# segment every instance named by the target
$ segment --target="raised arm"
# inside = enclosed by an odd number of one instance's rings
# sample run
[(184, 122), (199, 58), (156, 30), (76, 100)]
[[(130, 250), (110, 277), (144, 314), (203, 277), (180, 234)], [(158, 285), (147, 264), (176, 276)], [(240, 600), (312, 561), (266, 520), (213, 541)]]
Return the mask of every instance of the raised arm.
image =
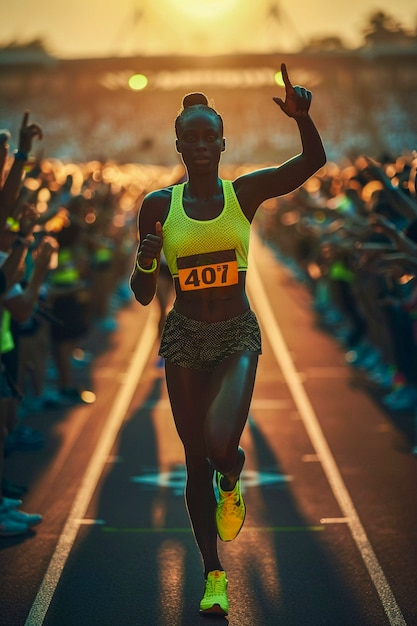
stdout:
[(48, 272), (50, 260), (53, 252), (57, 251), (58, 247), (56, 240), (50, 237), (44, 237), (38, 247), (34, 256), (34, 262), (32, 271), (28, 282), (22, 294), (7, 301), (7, 307), (15, 320), (21, 323), (27, 320), (33, 312), (38, 302), (40, 289)]
[(10, 133), (6, 130), (0, 131), (0, 231), (2, 232), (5, 226), (8, 215), (7, 209), (2, 207), (2, 191), (5, 173), (5, 168), (7, 161), (8, 157)]
[(412, 240), (408, 238), (404, 232), (399, 229), (385, 217), (379, 214), (374, 213), (369, 216), (369, 223), (372, 229), (379, 233), (383, 233), (393, 241), (399, 251), (407, 255), (413, 256), (417, 259), (417, 245)]
[(0, 193), (0, 211), (1, 213), (0, 220), (6, 220), (8, 216), (12, 215), (14, 206), (21, 186), (23, 169), (28, 160), (34, 138), (42, 139), (43, 135), (41, 127), (35, 123), (29, 124), (29, 111), (25, 111), (23, 117), (19, 135), (19, 146), (17, 151), (14, 156), (14, 160)]
[(33, 243), (33, 231), (37, 218), (37, 213), (33, 207), (28, 205), (24, 207), (20, 222), (19, 234), (16, 238), (7, 258), (2, 266), (2, 271), (6, 281), (6, 291), (17, 281), (21, 278), (24, 268), (25, 260), (29, 246)]
[(312, 97), (311, 91), (298, 85), (293, 86), (289, 78), (286, 66), (283, 62), (281, 68), (285, 89), (285, 101), (278, 97), (273, 97), (274, 101), (287, 116), (295, 120), (299, 130), (302, 147), (302, 152), (278, 167), (267, 168), (244, 175), (234, 181), (235, 189), (242, 207), (248, 219), (252, 219), (259, 205), (267, 199), (287, 194), (298, 188), (319, 169), (326, 163), (326, 156), (322, 141), (318, 131), (309, 114)]

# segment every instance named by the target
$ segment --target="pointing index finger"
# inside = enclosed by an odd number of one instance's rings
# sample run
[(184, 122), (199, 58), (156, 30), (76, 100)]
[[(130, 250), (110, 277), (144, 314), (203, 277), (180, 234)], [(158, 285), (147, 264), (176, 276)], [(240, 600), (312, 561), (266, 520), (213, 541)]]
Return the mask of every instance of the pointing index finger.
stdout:
[(289, 79), (287, 70), (286, 65), (287, 64), (283, 63), (281, 65), (281, 71), (284, 84), (286, 88), (293, 88), (292, 84)]
[(25, 110), (23, 116), (22, 124), (22, 128), (26, 128), (28, 123), (29, 115), (29, 111), (27, 110)]

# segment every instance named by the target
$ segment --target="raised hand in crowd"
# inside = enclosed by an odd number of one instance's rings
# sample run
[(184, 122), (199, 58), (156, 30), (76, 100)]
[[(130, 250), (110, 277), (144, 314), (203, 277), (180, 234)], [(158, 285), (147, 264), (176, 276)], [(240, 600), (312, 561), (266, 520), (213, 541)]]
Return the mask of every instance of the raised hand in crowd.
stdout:
[(29, 112), (27, 109), (24, 113), (21, 127), (19, 133), (19, 147), (18, 152), (22, 152), (24, 156), (28, 157), (32, 147), (33, 140), (36, 136), (39, 140), (43, 140), (43, 133), (42, 129), (38, 123), (29, 123)]
[(9, 147), (10, 134), (8, 130), (1, 130), (0, 133), (0, 188), (2, 187), (4, 170), (8, 155)]
[(35, 123), (29, 123), (29, 112), (27, 109), (24, 113), (19, 133), (19, 142), (18, 149), (14, 155), (14, 160), (0, 191), (0, 228), (3, 228), (7, 217), (13, 215), (13, 211), (18, 194), (21, 188), (23, 169), (29, 158), (34, 138), (41, 140), (43, 137), (43, 133), (39, 124)]
[(417, 220), (417, 201), (408, 194), (404, 192), (401, 186), (395, 186), (380, 164), (375, 160), (368, 156), (364, 156), (363, 159), (365, 163), (364, 172), (366, 176), (373, 180), (379, 181), (383, 185), (383, 189), (388, 197), (393, 209), (403, 218), (410, 222)]
[(417, 246), (403, 231), (399, 229), (383, 215), (375, 213), (372, 213), (369, 217), (369, 224), (374, 231), (381, 233), (383, 233), (392, 240), (398, 250), (407, 255), (411, 255), (417, 257)]

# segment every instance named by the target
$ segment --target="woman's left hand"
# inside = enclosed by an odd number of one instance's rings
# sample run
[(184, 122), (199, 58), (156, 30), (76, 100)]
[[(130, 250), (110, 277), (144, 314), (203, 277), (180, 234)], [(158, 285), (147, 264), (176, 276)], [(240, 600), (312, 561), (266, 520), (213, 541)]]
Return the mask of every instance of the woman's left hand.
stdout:
[(145, 268), (151, 265), (155, 258), (159, 260), (163, 242), (162, 229), (161, 222), (157, 221), (155, 225), (155, 234), (150, 233), (145, 236), (140, 245), (138, 250), (137, 259), (140, 265)]
[(285, 101), (277, 97), (273, 97), (273, 99), (280, 107), (283, 112), (289, 117), (295, 118), (306, 117), (308, 114), (312, 98), (312, 93), (305, 88), (297, 85), (293, 86), (289, 79), (285, 63), (281, 63), (281, 71), (285, 87)]

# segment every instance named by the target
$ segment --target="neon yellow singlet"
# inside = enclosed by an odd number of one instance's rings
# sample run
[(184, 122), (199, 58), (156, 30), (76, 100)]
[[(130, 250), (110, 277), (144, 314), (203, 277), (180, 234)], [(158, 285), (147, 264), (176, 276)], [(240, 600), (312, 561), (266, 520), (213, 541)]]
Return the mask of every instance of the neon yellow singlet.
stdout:
[(209, 220), (198, 220), (188, 217), (184, 209), (182, 200), (185, 183), (173, 186), (170, 208), (167, 218), (163, 226), (163, 249), (171, 273), (174, 277), (178, 277), (178, 258), (227, 251), (235, 251), (238, 271), (246, 271), (248, 266), (248, 256), (250, 232), (250, 223), (242, 211), (234, 190), (232, 181), (222, 180), (224, 199), (224, 206), (222, 212), (216, 218)]

